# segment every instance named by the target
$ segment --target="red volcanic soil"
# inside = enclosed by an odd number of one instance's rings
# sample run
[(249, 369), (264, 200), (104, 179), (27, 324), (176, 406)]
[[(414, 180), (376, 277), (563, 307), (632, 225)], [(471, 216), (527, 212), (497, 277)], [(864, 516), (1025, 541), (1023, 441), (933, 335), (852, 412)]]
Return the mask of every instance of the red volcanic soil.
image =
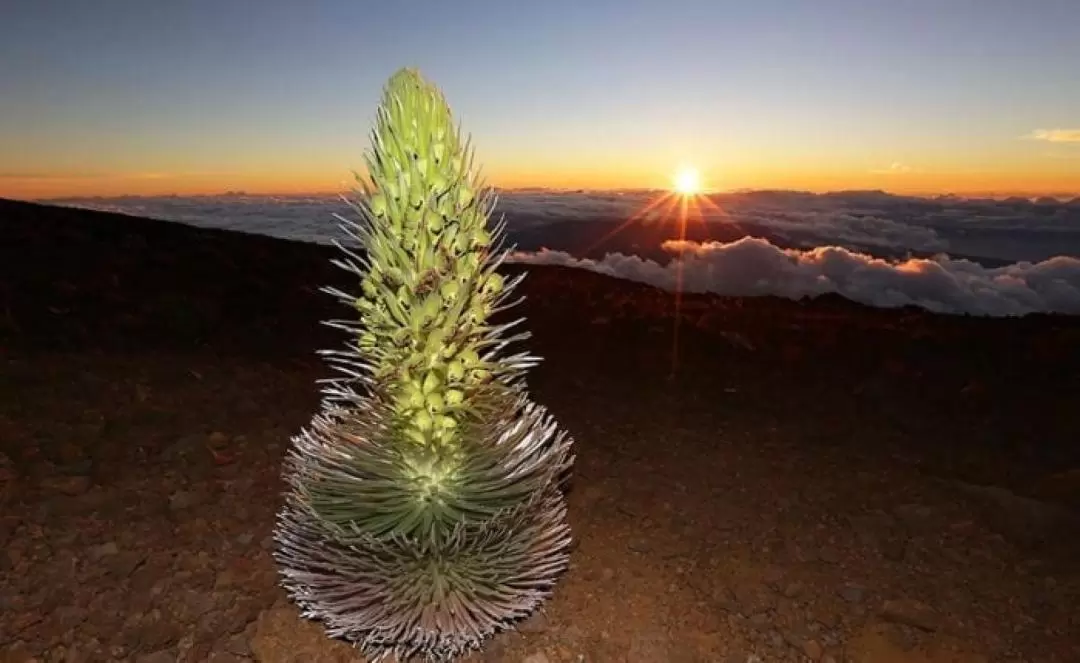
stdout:
[[(1080, 407), (1080, 319), (1050, 316), (998, 319), (940, 316), (913, 309), (879, 310), (831, 297), (807, 301), (685, 295), (676, 316), (675, 296), (651, 287), (566, 268), (528, 267), (519, 314), (533, 335), (525, 347), (546, 359), (528, 379), (532, 393), (575, 438), (578, 458), (568, 499), (577, 545), (570, 570), (540, 614), (469, 659), (488, 663), (838, 661), (866, 662), (1080, 661)], [(110, 214), (0, 201), (0, 661), (357, 661), (351, 650), (299, 615), (280, 589), (270, 552), (283, 452), (319, 406), (317, 379), (331, 375), (314, 351), (344, 344), (344, 335), (319, 323), (351, 313), (317, 287), (355, 288), (349, 274), (329, 264), (334, 249)]]

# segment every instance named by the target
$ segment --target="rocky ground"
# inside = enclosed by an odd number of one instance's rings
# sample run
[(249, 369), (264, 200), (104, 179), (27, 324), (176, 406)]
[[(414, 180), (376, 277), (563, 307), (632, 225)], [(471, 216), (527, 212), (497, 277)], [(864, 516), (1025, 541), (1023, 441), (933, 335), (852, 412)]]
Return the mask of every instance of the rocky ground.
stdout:
[[(1080, 319), (1048, 317), (996, 320), (934, 316), (914, 310), (877, 311), (829, 297), (811, 302), (686, 296), (677, 315), (671, 294), (585, 272), (531, 267), (524, 286), (531, 349), (546, 358), (529, 379), (533, 393), (575, 437), (578, 457), (568, 502), (577, 544), (571, 568), (543, 612), (469, 659), (490, 663), (734, 663), (804, 661), (870, 663), (1080, 662), (1080, 407)], [(279, 587), (270, 550), (283, 452), (318, 406), (317, 379), (329, 375), (313, 351), (345, 340), (316, 321), (348, 313), (313, 288), (328, 283), (350, 286), (322, 248), (155, 222), (0, 202), (0, 661), (357, 661), (353, 651), (298, 615)]]

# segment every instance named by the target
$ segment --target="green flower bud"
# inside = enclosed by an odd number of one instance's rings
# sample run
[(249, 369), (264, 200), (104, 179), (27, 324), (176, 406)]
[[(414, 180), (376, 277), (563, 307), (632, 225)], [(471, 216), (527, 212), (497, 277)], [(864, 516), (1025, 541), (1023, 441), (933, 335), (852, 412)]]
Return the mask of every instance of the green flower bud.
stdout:
[(440, 293), (437, 291), (428, 295), (421, 306), (421, 311), (425, 321), (433, 320), (441, 308), (443, 304)]
[(446, 407), (446, 403), (442, 395), (437, 391), (429, 393), (426, 397), (426, 405), (430, 412), (441, 412)]
[(480, 359), (476, 350), (470, 347), (465, 349), (461, 354), (459, 358), (462, 363), (467, 369), (471, 369), (480, 363)]
[(416, 428), (417, 429), (425, 433), (429, 431), (433, 428), (434, 422), (433, 418), (426, 410), (420, 409), (413, 417), (413, 422)]
[(457, 235), (454, 242), (454, 248), (459, 254), (463, 254), (471, 248), (472, 244), (471, 238), (463, 233)]
[(436, 209), (440, 215), (451, 219), (454, 216), (455, 210), (453, 203), (449, 196), (444, 196), (439, 198), (436, 204)]
[(441, 381), (435, 371), (429, 371), (425, 376), (422, 386), (422, 390), (425, 395), (431, 394), (433, 392), (441, 385)]
[(442, 230), (444, 223), (444, 219), (442, 215), (437, 213), (431, 213), (429, 212), (426, 217), (426, 229), (431, 233), (437, 233)]
[(371, 197), (369, 201), (369, 208), (373, 215), (377, 217), (382, 217), (386, 215), (387, 211), (387, 203), (385, 195), (381, 193), (377, 193)]
[(412, 409), (418, 409), (423, 408), (426, 402), (425, 395), (418, 390), (409, 393), (406, 402), (407, 406)]
[(455, 301), (462, 288), (459, 283), (455, 281), (444, 281), (440, 286), (439, 292), (443, 299), (449, 302)]
[(458, 389), (448, 389), (445, 394), (445, 398), (446, 404), (452, 407), (455, 406), (461, 405), (464, 399), (464, 392)]
[(447, 379), (453, 382), (459, 382), (464, 378), (465, 372), (465, 368), (464, 364), (459, 357), (451, 361), (447, 366)]
[(496, 272), (488, 273), (481, 290), (486, 294), (496, 294), (502, 291), (504, 280), (500, 274)]

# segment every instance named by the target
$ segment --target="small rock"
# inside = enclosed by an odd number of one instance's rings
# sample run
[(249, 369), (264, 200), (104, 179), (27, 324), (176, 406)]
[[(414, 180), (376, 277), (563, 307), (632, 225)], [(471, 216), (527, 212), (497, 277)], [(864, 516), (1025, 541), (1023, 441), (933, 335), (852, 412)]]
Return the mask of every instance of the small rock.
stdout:
[(96, 561), (108, 556), (118, 555), (119, 551), (119, 548), (115, 541), (110, 541), (100, 545), (92, 547), (89, 551), (90, 558)]
[(251, 655), (251, 649), (247, 637), (242, 634), (235, 634), (225, 639), (217, 649), (221, 651), (230, 653), (239, 656), (247, 657)]
[(850, 603), (858, 603), (862, 602), (865, 596), (865, 588), (857, 585), (846, 585), (839, 590), (839, 595), (846, 601)]
[(544, 652), (535, 652), (530, 654), (523, 659), (523, 663), (549, 663), (549, 659)]
[(747, 620), (750, 625), (757, 630), (763, 632), (769, 629), (771, 625), (770, 619), (766, 613), (762, 612), (753, 615)]
[(742, 614), (746, 616), (750, 616), (768, 611), (775, 605), (775, 597), (765, 586), (752, 582), (738, 582), (731, 588), (731, 592), (735, 599)]
[(197, 506), (203, 502), (205, 496), (198, 492), (194, 491), (187, 491), (182, 490), (174, 492), (170, 497), (169, 504), (171, 509), (176, 511), (185, 510)]
[(81, 625), (87, 619), (88, 613), (85, 607), (74, 605), (61, 605), (52, 613), (52, 619), (59, 629), (66, 631), (73, 629)]
[(798, 597), (803, 594), (804, 589), (804, 585), (797, 581), (792, 581), (785, 585), (782, 591), (783, 596), (793, 599)]
[(157, 610), (153, 610), (149, 613), (136, 625), (129, 626), (130, 644), (136, 644), (143, 649), (158, 649), (174, 645), (183, 637), (184, 626), (174, 621)]
[(824, 654), (824, 647), (815, 639), (809, 639), (804, 642), (802, 646), (802, 651), (804, 655), (812, 661), (817, 661), (821, 660)]
[(818, 551), (818, 556), (821, 561), (832, 566), (840, 562), (841, 556), (835, 549), (829, 548), (823, 548)]
[(636, 538), (628, 543), (628, 547), (631, 551), (642, 554), (647, 554), (653, 550), (653, 546), (649, 540), (644, 538)]
[(934, 631), (938, 629), (939, 618), (930, 607), (918, 601), (907, 599), (886, 601), (880, 613), (880, 617), (888, 622), (910, 626), (927, 631)]
[(811, 638), (811, 634), (805, 626), (798, 625), (783, 633), (783, 640), (794, 649), (802, 649), (807, 641)]
[(88, 476), (82, 475), (70, 475), (62, 476), (50, 477), (43, 479), (41, 485), (47, 490), (59, 492), (71, 496), (78, 496), (86, 492), (90, 487), (92, 482)]
[[(173, 611), (176, 618), (187, 623), (192, 623), (213, 610), (215, 602), (211, 592), (194, 589), (188, 589), (177, 592), (172, 598)], [(220, 623), (220, 618), (214, 621)]]
[(137, 551), (127, 551), (109, 556), (106, 564), (106, 568), (109, 576), (115, 579), (121, 579), (129, 577), (143, 562), (146, 558), (145, 552)]
[(517, 624), (516, 631), (527, 634), (537, 634), (546, 632), (549, 627), (549, 623), (545, 614), (538, 610), (522, 621)]
[(764, 573), (762, 577), (763, 583), (774, 589), (779, 589), (782, 585), (784, 578), (784, 573), (780, 568), (774, 567), (769, 567)]

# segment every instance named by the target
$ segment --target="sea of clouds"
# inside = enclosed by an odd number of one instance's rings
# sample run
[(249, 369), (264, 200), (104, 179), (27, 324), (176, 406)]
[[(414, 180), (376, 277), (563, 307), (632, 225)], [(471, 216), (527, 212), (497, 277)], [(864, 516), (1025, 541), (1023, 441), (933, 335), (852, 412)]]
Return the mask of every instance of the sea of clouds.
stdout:
[[(518, 190), (500, 192), (497, 212), (505, 216), (510, 234), (527, 231), (534, 237), (551, 225), (551, 239), (513, 254), (512, 261), (573, 266), (672, 289), (680, 282), (685, 290), (738, 295), (777, 295), (796, 298), (833, 292), (869, 305), (890, 307), (914, 304), (936, 312), (994, 316), (1047, 312), (1080, 314), (1080, 199), (969, 199), (950, 196), (927, 198), (893, 195), (873, 190), (818, 194), (790, 191), (760, 191), (717, 194), (696, 208), (707, 222), (745, 230), (744, 238), (731, 242), (666, 242), (662, 248), (673, 257), (666, 263), (618, 252), (591, 259), (558, 249), (558, 229), (568, 223), (613, 223), (638, 215), (663, 192)], [(232, 193), (223, 195), (61, 199), (46, 202), (322, 243), (340, 235), (333, 213), (352, 214), (339, 196), (263, 196)], [(644, 222), (662, 222), (663, 205), (644, 215)], [(903, 257), (904, 252), (919, 253), (923, 258)]]

